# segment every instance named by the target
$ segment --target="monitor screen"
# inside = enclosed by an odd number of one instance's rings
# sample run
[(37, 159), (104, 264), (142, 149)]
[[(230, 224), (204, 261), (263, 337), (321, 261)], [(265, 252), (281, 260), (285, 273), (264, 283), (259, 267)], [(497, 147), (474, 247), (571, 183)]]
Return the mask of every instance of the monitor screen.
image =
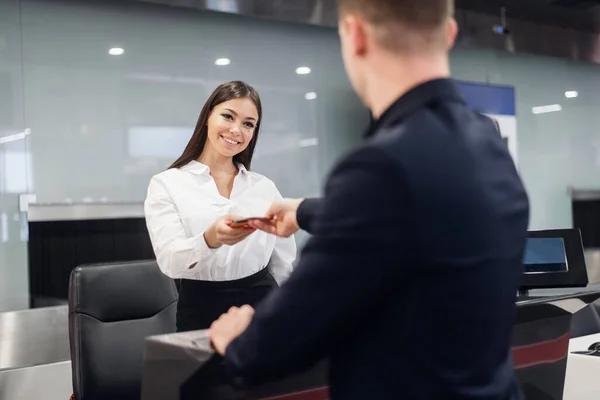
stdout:
[(568, 266), (565, 249), (564, 241), (562, 237), (534, 238), (527, 238), (524, 258), (525, 274), (552, 273), (557, 273), (568, 272)]

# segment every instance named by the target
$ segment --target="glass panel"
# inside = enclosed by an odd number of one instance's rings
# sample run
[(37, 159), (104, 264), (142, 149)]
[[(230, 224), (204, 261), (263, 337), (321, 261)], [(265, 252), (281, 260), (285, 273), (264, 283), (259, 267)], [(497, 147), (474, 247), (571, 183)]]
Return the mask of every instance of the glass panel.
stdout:
[(31, 132), (24, 124), (23, 107), (21, 48), (21, 35), (19, 17), (19, 5), (17, 0), (0, 1), (0, 311), (23, 309), (29, 307), (27, 271), (27, 227), (26, 214), (19, 212), (19, 196), (32, 189), (27, 167), (31, 159), (26, 140)]
[[(293, 25), (212, 13), (191, 13), (187, 10), (130, 5), (60, 2), (27, 1), (22, 3), (25, 93), (28, 125), (34, 133), (31, 137), (33, 179), (39, 202), (86, 201), (143, 201), (150, 176), (165, 168), (179, 155), (191, 134), (203, 103), (217, 85), (228, 80), (243, 80), (255, 86), (263, 99), (264, 116), (253, 168), (273, 179), (284, 196), (314, 195), (319, 194), (323, 176), (338, 156), (357, 142), (368, 123), (368, 114), (352, 90), (343, 71), (336, 30)], [(311, 74), (298, 75), (296, 68), (310, 66)], [(123, 48), (123, 55), (110, 55), (109, 50), (114, 47)], [(216, 59), (229, 59), (229, 65), (216, 65)]]

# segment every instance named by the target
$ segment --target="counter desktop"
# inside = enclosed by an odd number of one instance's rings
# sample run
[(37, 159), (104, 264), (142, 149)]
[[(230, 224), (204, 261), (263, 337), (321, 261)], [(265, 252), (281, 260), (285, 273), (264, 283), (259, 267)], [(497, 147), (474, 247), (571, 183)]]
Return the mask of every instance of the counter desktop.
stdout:
[[(524, 260), (524, 273), (523, 284), (517, 295), (517, 316), (513, 330), (512, 352), (515, 371), (528, 400), (581, 400), (600, 397), (600, 383), (594, 388), (594, 380), (584, 382), (583, 378), (591, 363), (600, 371), (600, 344), (597, 351), (587, 351), (588, 346), (600, 341), (600, 290), (577, 293), (577, 288), (586, 286), (588, 282), (581, 235), (578, 229), (535, 231), (529, 233)], [(146, 339), (142, 386), (142, 400), (218, 399), (325, 400), (329, 398), (327, 387), (327, 360), (307, 372), (252, 389), (237, 389), (230, 385), (220, 365), (221, 359), (212, 350), (205, 331), (195, 331), (153, 336)], [(573, 293), (565, 296), (544, 297), (534, 293), (537, 288), (573, 287)], [(580, 353), (570, 355), (570, 349)], [(596, 389), (594, 397), (588, 397)]]

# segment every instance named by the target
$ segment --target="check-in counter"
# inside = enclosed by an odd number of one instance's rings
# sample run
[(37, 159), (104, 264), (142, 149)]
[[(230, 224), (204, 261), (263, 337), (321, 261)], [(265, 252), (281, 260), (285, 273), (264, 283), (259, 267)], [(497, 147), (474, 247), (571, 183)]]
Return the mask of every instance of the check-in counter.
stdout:
[[(327, 400), (329, 395), (326, 386), (327, 369), (325, 363), (321, 364), (306, 373), (260, 387), (242, 391), (231, 386), (220, 367), (220, 358), (214, 355), (204, 331), (196, 331), (164, 335), (147, 338), (146, 343), (142, 390), (142, 400), (209, 399), (264, 399)], [(573, 318), (573, 314), (584, 313), (588, 306), (600, 298), (600, 291), (553, 298), (545, 298), (517, 302), (517, 318), (514, 328), (512, 352), (516, 373), (528, 400), (558, 400), (563, 399), (568, 358), (572, 321), (578, 322), (582, 318)]]
[(36, 309), (15, 311), (0, 313), (0, 399), (15, 400), (48, 399), (68, 399), (72, 392), (70, 355), (67, 329), (68, 325), (67, 319), (68, 311), (66, 306), (60, 306)]
[(567, 296), (555, 299), (547, 298), (524, 301), (517, 303), (517, 317), (513, 332), (512, 351), (514, 366), (516, 374), (526, 398), (530, 400), (559, 400), (563, 398), (568, 357), (568, 351), (573, 313), (580, 308), (581, 301), (576, 297)]
[(572, 323), (571, 338), (569, 344), (569, 355), (565, 383), (564, 400), (577, 400), (600, 399), (600, 358), (600, 296), (596, 293), (579, 296), (584, 306), (574, 314)]
[(305, 373), (290, 377), (284, 380), (257, 387), (244, 389), (232, 387), (220, 364), (221, 358), (213, 352), (205, 331), (194, 331), (156, 336), (146, 339), (142, 387), (142, 400), (170, 400), (179, 399), (226, 400), (254, 399), (285, 400), (329, 400), (327, 385), (327, 366), (325, 361)]

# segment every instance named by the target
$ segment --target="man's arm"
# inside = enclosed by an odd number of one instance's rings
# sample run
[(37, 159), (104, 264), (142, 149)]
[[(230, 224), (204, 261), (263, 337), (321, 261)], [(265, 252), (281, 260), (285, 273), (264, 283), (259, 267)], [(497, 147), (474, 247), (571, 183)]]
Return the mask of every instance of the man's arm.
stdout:
[(300, 262), (287, 282), (267, 298), (256, 311), (251, 323), (242, 334), (226, 346), (224, 363), (229, 374), (247, 384), (256, 384), (307, 368), (327, 355), (337, 342), (355, 327), (369, 323), (369, 314), (390, 292), (397, 289), (402, 272), (399, 268), (411, 259), (412, 240), (409, 233), (413, 224), (410, 203), (406, 198), (405, 184), (384, 153), (375, 148), (364, 148), (351, 155), (339, 165), (329, 179), (317, 220), (312, 221), (314, 232), (302, 254)]
[(309, 233), (312, 234), (314, 233), (314, 226), (318, 216), (323, 206), (324, 202), (322, 198), (308, 198), (304, 199), (298, 208), (296, 215), (297, 221), (300, 228)]

